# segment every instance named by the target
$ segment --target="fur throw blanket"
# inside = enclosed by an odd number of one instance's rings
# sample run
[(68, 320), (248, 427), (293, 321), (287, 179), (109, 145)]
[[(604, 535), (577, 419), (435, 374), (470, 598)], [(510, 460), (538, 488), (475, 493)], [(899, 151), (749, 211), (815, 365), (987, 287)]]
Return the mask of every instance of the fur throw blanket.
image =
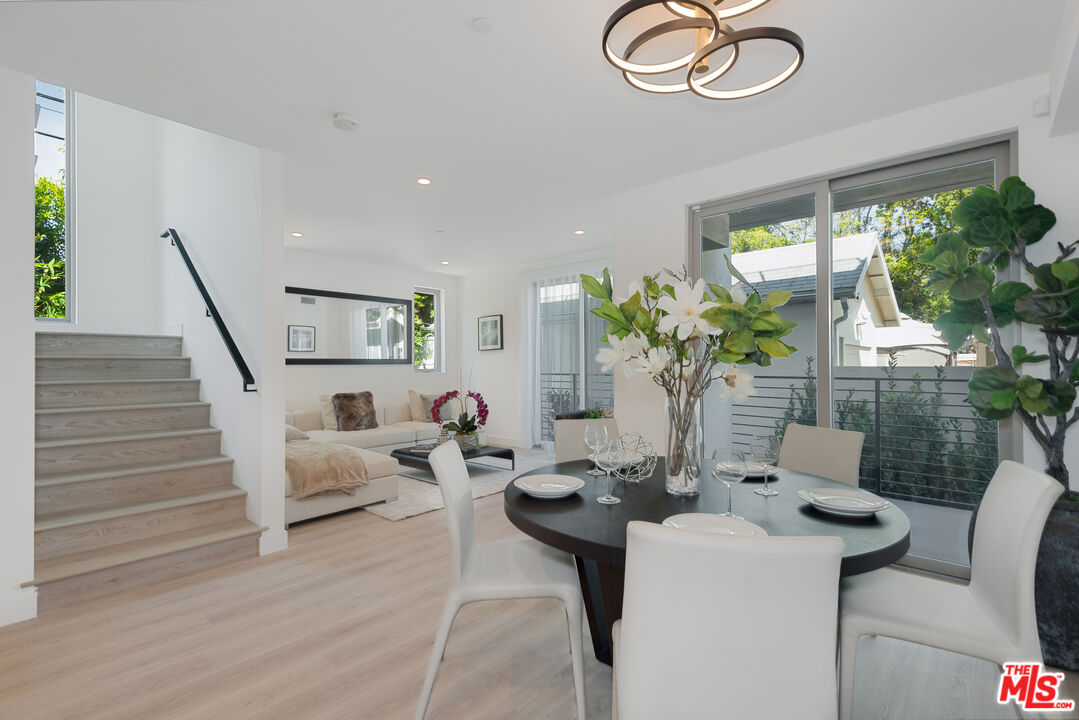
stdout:
[(357, 487), (369, 485), (369, 475), (362, 456), (356, 449), (346, 445), (308, 440), (286, 441), (285, 466), (292, 484), (293, 497), (298, 500), (314, 497), (325, 494), (343, 494), (354, 495)]

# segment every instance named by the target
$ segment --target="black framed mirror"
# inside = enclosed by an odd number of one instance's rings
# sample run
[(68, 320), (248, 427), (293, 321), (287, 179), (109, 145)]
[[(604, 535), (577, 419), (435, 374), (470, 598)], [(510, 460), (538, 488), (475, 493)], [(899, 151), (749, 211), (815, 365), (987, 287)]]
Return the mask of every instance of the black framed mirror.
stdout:
[(286, 306), (285, 365), (348, 364), (412, 364), (412, 300), (285, 286)]

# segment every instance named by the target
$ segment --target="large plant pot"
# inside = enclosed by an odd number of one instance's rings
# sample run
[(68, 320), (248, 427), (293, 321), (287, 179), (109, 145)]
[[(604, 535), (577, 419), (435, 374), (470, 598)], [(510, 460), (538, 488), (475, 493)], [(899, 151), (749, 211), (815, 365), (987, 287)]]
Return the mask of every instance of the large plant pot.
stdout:
[[(1040, 544), (1035, 574), (1035, 603), (1044, 664), (1057, 668), (1072, 671), (1079, 671), (1079, 611), (1075, 610), (1079, 594), (1079, 493), (1068, 493), (1058, 501), (1047, 519)], [(968, 548), (972, 548), (974, 529), (978, 512), (977, 506), (972, 514), (968, 536)]]

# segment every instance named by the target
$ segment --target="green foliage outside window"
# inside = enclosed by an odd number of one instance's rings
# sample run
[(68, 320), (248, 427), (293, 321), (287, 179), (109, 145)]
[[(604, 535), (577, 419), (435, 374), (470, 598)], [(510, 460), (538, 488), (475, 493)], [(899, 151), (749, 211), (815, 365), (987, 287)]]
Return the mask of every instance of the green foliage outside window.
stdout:
[(419, 369), (434, 369), (433, 359), (435, 350), (434, 344), (435, 324), (435, 294), (415, 292), (413, 300), (413, 352), (414, 366)]
[(66, 258), (65, 193), (64, 182), (42, 177), (35, 183), (35, 317), (52, 318), (64, 318), (66, 314)]

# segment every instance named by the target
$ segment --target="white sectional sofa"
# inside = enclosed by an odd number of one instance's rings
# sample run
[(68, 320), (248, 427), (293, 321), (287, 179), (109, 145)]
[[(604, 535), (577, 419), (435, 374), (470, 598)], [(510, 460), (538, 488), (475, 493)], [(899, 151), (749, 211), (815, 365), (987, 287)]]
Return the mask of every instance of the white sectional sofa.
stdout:
[(296, 522), (378, 502), (394, 500), (398, 494), (398, 460), (389, 456), (393, 449), (408, 447), (427, 441), (432, 441), (438, 436), (439, 426), (434, 422), (413, 422), (408, 403), (386, 405), (375, 405), (378, 427), (366, 430), (342, 432), (324, 427), (321, 410), (317, 408), (286, 413), (285, 422), (306, 432), (312, 441), (344, 444), (359, 449), (363, 455), (370, 479), (369, 485), (357, 489), (355, 495), (331, 495), (295, 501), (290, 479), (286, 481), (285, 525)]

